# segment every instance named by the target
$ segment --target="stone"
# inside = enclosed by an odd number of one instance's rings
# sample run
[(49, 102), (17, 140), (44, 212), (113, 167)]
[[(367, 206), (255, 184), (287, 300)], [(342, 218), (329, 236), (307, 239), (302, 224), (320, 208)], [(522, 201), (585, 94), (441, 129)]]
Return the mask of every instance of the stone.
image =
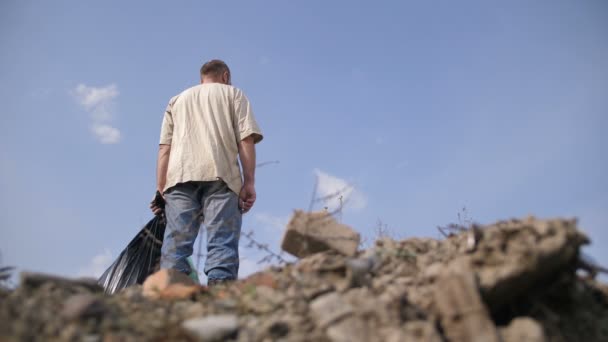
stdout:
[[(505, 222), (483, 228), (474, 250), (467, 249), (468, 237), (465, 231), (437, 241), (412, 238), (400, 241), (383, 239), (378, 246), (349, 257), (332, 250), (318, 253), (273, 269), (268, 268), (252, 277), (211, 289), (175, 282), (160, 290), (155, 288), (158, 300), (151, 300), (143, 296), (143, 285), (138, 285), (110, 294), (95, 292), (71, 279), (35, 276), (23, 284), (0, 295), (0, 341), (25, 341), (48, 340), (67, 341), (98, 340), (105, 341), (195, 341), (202, 340), (249, 341), (456, 341), (481, 339), (495, 341), (497, 336), (504, 342), (523, 341), (608, 341), (608, 287), (595, 280), (580, 277), (576, 270), (576, 258), (561, 266), (551, 263), (544, 254), (551, 255), (562, 249), (567, 257), (580, 241), (563, 226), (570, 223), (538, 223), (520, 220)], [(492, 305), (484, 296), (484, 288), (491, 294), (503, 293), (513, 299), (491, 315)], [(198, 325), (196, 320), (232, 314), (232, 328), (221, 331), (222, 324)], [(159, 300), (182, 290), (178, 297), (189, 296), (191, 289), (199, 291), (189, 300)], [(164, 283), (172, 283), (170, 275), (165, 275)], [(520, 285), (533, 285), (530, 292)], [(103, 310), (96, 311), (98, 300)], [(194, 320), (183, 326), (184, 320)]]
[(179, 284), (172, 284), (168, 286), (159, 293), (159, 298), (171, 300), (192, 298), (196, 294), (200, 292), (202, 288), (197, 285), (186, 285), (177, 283)]
[(448, 340), (454, 342), (499, 342), (499, 338), (494, 325), (489, 316), (487, 309), (481, 300), (472, 272), (464, 273), (455, 273), (445, 275), (438, 279), (434, 292), (434, 298), (436, 307), (440, 314), (441, 325)]
[(310, 305), (310, 309), (313, 319), (319, 327), (324, 328), (340, 319), (352, 314), (354, 310), (351, 305), (347, 302), (336, 292), (331, 292), (331, 293), (321, 296), (312, 301)]
[(276, 290), (278, 286), (275, 278), (272, 274), (263, 272), (258, 272), (253, 274), (246, 278), (243, 282), (239, 282), (237, 286), (245, 286), (252, 285), (256, 287), (264, 286), (269, 287)]
[(61, 287), (71, 288), (72, 287), (81, 287), (93, 292), (103, 292), (103, 287), (98, 284), (96, 279), (88, 278), (79, 278), (75, 279), (62, 277), (40, 273), (22, 272), (20, 275), (21, 280), (20, 281), (21, 287), (29, 290), (36, 289), (41, 286), (48, 283), (53, 283)]
[(358, 342), (379, 341), (380, 339), (376, 336), (373, 340), (370, 335), (370, 330), (365, 321), (358, 317), (352, 316), (347, 318), (330, 326), (327, 330), (327, 335), (332, 342)]
[[(183, 273), (173, 269), (162, 269), (147, 277), (143, 284), (143, 294), (146, 298), (155, 299), (163, 297), (163, 293), (165, 298), (173, 298), (178, 293), (185, 295), (192, 295), (190, 292), (199, 287), (190, 277)], [(179, 284), (183, 285), (172, 289), (168, 289), (171, 285)]]
[(338, 223), (328, 212), (322, 212), (308, 213), (297, 209), (289, 222), (282, 241), (281, 248), (285, 251), (297, 257), (302, 258), (322, 251), (332, 250), (347, 256), (354, 256), (357, 250), (360, 240), (360, 234), (356, 232), (351, 228), (346, 225)]
[(233, 338), (237, 336), (239, 327), (238, 322), (238, 317), (235, 315), (217, 315), (188, 319), (182, 323), (182, 327), (193, 337), (201, 341), (222, 341), (229, 338)]
[(471, 256), (470, 263), (476, 266), (475, 272), (479, 280), (479, 286), (485, 302), (487, 302), (492, 311), (498, 311), (512, 300), (531, 290), (537, 284), (551, 277), (560, 270), (565, 269), (576, 263), (580, 247), (589, 242), (588, 238), (576, 228), (576, 220), (537, 220), (533, 216), (523, 220), (504, 221), (482, 228), (483, 235), (476, 250)]
[(370, 273), (379, 266), (380, 262), (377, 257), (372, 256), (364, 258), (350, 259), (346, 261), (346, 278), (342, 285), (337, 287), (342, 290), (344, 290), (353, 287), (368, 286), (371, 284), (371, 280)]
[(388, 342), (415, 342), (419, 341), (432, 342), (441, 342), (442, 340), (441, 336), (433, 324), (428, 321), (422, 321), (410, 321), (405, 323), (403, 327), (397, 327), (386, 329), (382, 332), (384, 336), (383, 341)]
[(104, 312), (104, 306), (100, 299), (90, 294), (76, 294), (68, 298), (64, 303), (61, 313), (62, 316), (70, 320), (79, 318), (101, 316)]
[(273, 340), (284, 337), (288, 335), (290, 330), (290, 327), (288, 323), (284, 321), (275, 321), (268, 325), (267, 331), (270, 336)]
[(406, 323), (403, 329), (406, 337), (405, 341), (416, 341), (439, 342), (443, 341), (441, 337), (432, 323), (428, 321), (411, 321)]
[(521, 341), (536, 342), (543, 342), (547, 340), (542, 327), (538, 322), (531, 318), (527, 317), (519, 317), (512, 320), (509, 325), (505, 328), (500, 329), (500, 333), (503, 342), (517, 342)]

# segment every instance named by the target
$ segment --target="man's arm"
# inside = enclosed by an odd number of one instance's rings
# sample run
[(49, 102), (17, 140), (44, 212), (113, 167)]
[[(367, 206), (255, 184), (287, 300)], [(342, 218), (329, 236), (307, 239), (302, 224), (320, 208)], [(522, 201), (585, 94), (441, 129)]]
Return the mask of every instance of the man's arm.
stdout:
[(239, 152), (239, 157), (243, 171), (243, 186), (239, 195), (239, 206), (243, 212), (248, 212), (252, 207), (256, 199), (255, 184), (255, 175), (256, 159), (255, 142), (253, 134), (249, 136), (239, 142), (238, 146)]
[(171, 145), (163, 144), (159, 145), (159, 149), (157, 161), (157, 190), (162, 194), (166, 184), (167, 174)]
[[(160, 144), (159, 149), (157, 161), (157, 190), (162, 196), (164, 188), (166, 184), (167, 171), (168, 167), (170, 152), (171, 145), (164, 144)], [(150, 207), (154, 214), (157, 215), (162, 214), (163, 210), (156, 201), (156, 197), (150, 205)]]

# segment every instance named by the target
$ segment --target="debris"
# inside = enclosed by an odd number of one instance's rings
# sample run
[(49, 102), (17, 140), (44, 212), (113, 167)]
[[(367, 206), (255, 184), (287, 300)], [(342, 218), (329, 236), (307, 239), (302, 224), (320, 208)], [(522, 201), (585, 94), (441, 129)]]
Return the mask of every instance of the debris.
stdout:
[(90, 294), (77, 294), (68, 298), (65, 302), (62, 310), (61, 315), (69, 320), (78, 318), (93, 317), (102, 315), (104, 312), (103, 302), (95, 296)]
[(326, 295), (324, 295), (316, 299), (310, 304), (310, 308), (313, 318), (319, 327), (324, 328), (336, 321), (341, 319), (353, 313), (354, 309), (346, 302), (341, 297), (337, 292), (333, 292)]
[(235, 315), (216, 315), (189, 319), (181, 323), (183, 328), (201, 341), (224, 341), (225, 339), (237, 337), (238, 329), (238, 317)]
[[(416, 238), (397, 241), (384, 237), (366, 251), (343, 253), (319, 240), (312, 240), (325, 248), (305, 249), (298, 262), (281, 264), (240, 280), (213, 288), (198, 286), (185, 274), (164, 270), (150, 276), (143, 285), (134, 285), (110, 295), (102, 292), (99, 286), (88, 281), (35, 274), (22, 274), (22, 281), (17, 288), (3, 291), (0, 298), (0, 340), (111, 341), (210, 341), (214, 340), (255, 341), (438, 341), (608, 341), (608, 285), (579, 273), (580, 247), (589, 241), (577, 228), (575, 220), (542, 220), (527, 218), (477, 227), (473, 234), (468, 230), (456, 231), (444, 239)], [(293, 247), (312, 238), (297, 234)], [(298, 223), (309, 215), (296, 213)]]
[(103, 288), (99, 285), (95, 279), (89, 278), (79, 278), (77, 279), (61, 277), (53, 275), (38, 273), (22, 272), (20, 275), (21, 280), (19, 285), (23, 288), (34, 290), (41, 286), (52, 282), (58, 286), (67, 287), (79, 287), (95, 292), (103, 291)]
[(499, 340), (495, 327), (489, 316), (488, 311), (482, 302), (472, 273), (446, 274), (438, 280), (435, 288), (434, 297), (438, 312), (440, 316), (442, 326), (448, 339), (453, 342), (465, 342), (470, 341), (474, 342), (493, 341), (498, 342)]
[(187, 275), (174, 269), (162, 269), (157, 272), (149, 276), (143, 283), (143, 296), (154, 299), (163, 298), (167, 299), (188, 298), (198, 291), (200, 287)]
[(288, 224), (282, 243), (281, 248), (285, 251), (295, 256), (302, 258), (321, 251), (333, 250), (347, 256), (352, 256), (356, 253), (360, 240), (360, 235), (349, 227), (343, 224), (337, 223), (330, 214), (325, 212), (308, 213), (300, 210), (296, 211)]
[(513, 320), (512, 320), (509, 326), (500, 330), (500, 334), (503, 342), (517, 342), (521, 341), (534, 342), (545, 342), (546, 340), (542, 327), (537, 321), (528, 317), (519, 317)]

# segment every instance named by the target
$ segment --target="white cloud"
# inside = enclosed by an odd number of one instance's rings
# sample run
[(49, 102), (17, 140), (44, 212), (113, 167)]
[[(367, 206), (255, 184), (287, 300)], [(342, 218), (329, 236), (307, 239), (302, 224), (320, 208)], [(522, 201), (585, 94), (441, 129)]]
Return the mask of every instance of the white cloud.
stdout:
[(253, 218), (258, 222), (263, 225), (279, 231), (284, 230), (288, 222), (289, 218), (285, 217), (277, 216), (266, 213), (256, 213)]
[(110, 265), (113, 262), (111, 253), (107, 248), (101, 253), (94, 256), (91, 260), (88, 265), (83, 268), (79, 271), (79, 276), (84, 277), (88, 277), (99, 278), (103, 273)]
[(91, 128), (92, 131), (96, 138), (103, 144), (114, 144), (119, 142), (121, 137), (120, 131), (116, 128), (109, 125), (105, 124), (94, 123)]
[(112, 84), (104, 87), (90, 87), (84, 84), (79, 84), (74, 90), (73, 92), (77, 99), (80, 104), (88, 110), (91, 110), (99, 106), (104, 106), (108, 104), (112, 101), (117, 97), (119, 93), (116, 85)]
[(71, 92), (77, 102), (90, 114), (92, 122), (92, 132), (96, 139), (103, 144), (114, 144), (119, 142), (121, 135), (119, 129), (111, 125), (115, 115), (115, 99), (119, 94), (118, 87), (114, 84), (102, 87), (94, 87), (83, 84), (78, 84)]
[(355, 209), (364, 209), (367, 205), (367, 200), (363, 193), (355, 189), (353, 185), (345, 180), (329, 174), (315, 168), (314, 172), (317, 178), (317, 198), (325, 198), (322, 202), (328, 209), (329, 211), (333, 211), (341, 207), (341, 201), (344, 208)]

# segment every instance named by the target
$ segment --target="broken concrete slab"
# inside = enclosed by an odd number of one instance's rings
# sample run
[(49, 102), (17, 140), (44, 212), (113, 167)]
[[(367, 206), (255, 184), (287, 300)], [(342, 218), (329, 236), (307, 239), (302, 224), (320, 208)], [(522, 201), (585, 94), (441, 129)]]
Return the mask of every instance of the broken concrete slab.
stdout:
[(336, 321), (350, 315), (354, 312), (354, 308), (347, 302), (336, 292), (334, 292), (321, 296), (312, 301), (310, 305), (310, 309), (313, 319), (319, 327), (324, 328)]
[(368, 328), (368, 322), (360, 317), (354, 316), (350, 316), (332, 325), (327, 328), (327, 335), (332, 342), (357, 342), (380, 341), (380, 336), (374, 334), (372, 329)]
[(495, 327), (489, 316), (487, 309), (481, 300), (474, 278), (473, 273), (466, 273), (454, 273), (446, 275), (440, 278), (435, 286), (434, 295), (435, 304), (440, 316), (441, 325), (448, 340), (454, 342), (464, 342), (468, 341), (477, 342), (499, 342), (500, 340)]
[(551, 277), (561, 270), (566, 269), (575, 264), (578, 259), (578, 251), (581, 246), (588, 243), (588, 238), (576, 228), (576, 220), (539, 220), (533, 217), (529, 217), (524, 220), (514, 220), (498, 222), (494, 225), (484, 227), (478, 248), (471, 256), (470, 262), (479, 280), (479, 286), (483, 297), (493, 311), (530, 290), (532, 286)]
[(162, 269), (157, 272), (149, 276), (143, 283), (143, 295), (148, 298), (155, 299), (162, 298), (169, 299), (186, 298), (191, 296), (198, 291), (200, 287), (189, 277), (183, 273), (173, 269)]
[(351, 228), (346, 225), (336, 222), (334, 218), (327, 212), (319, 212), (309, 213), (297, 209), (289, 222), (280, 247), (285, 251), (293, 255), (302, 258), (320, 252), (329, 250), (333, 250), (347, 256), (354, 256), (360, 242), (360, 234), (356, 232)]
[(520, 341), (539, 342), (544, 342), (546, 339), (542, 326), (538, 322), (531, 318), (527, 317), (519, 317), (512, 320), (507, 327), (500, 329), (500, 334), (504, 342), (516, 342)]
[(380, 340), (387, 342), (415, 342), (419, 341), (432, 342), (440, 342), (443, 340), (435, 327), (431, 322), (421, 320), (407, 321), (402, 327), (385, 329), (383, 332), (384, 337)]

